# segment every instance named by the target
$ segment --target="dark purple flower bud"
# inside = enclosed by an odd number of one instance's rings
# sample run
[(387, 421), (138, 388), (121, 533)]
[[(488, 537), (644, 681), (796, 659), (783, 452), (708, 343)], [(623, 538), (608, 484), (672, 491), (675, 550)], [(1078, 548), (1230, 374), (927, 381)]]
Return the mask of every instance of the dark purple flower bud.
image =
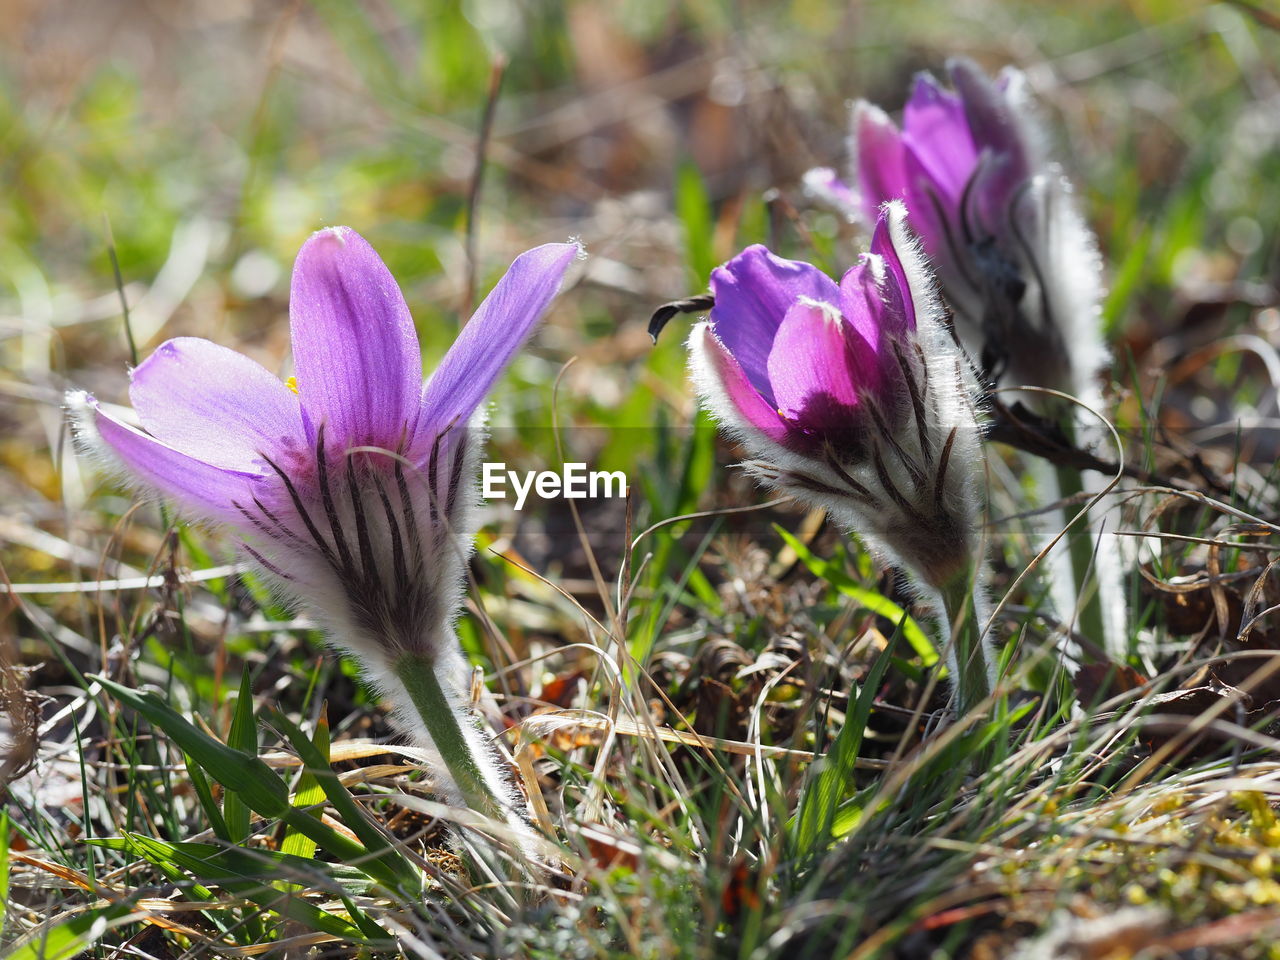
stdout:
[(950, 90), (926, 73), (917, 77), (899, 127), (878, 107), (860, 100), (853, 109), (850, 151), (856, 168), (851, 187), (828, 170), (814, 170), (806, 178), (806, 188), (816, 197), (869, 224), (874, 222), (884, 201), (900, 199), (907, 203), (910, 223), (936, 267), (946, 297), (955, 310), (959, 331), (970, 351), (1006, 383), (1035, 385), (1066, 391), (1090, 403), (1097, 395), (1096, 377), (1107, 356), (1100, 337), (1100, 263), (1094, 239), (1073, 207), (1069, 183), (1042, 153), (1044, 139), (1032, 117), (1023, 74), (1007, 68), (994, 82), (967, 59), (949, 61)]
[(876, 223), (869, 253), (837, 283), (811, 265), (780, 259), (762, 247), (750, 247), (711, 275), (715, 304), (709, 320), (695, 327), (689, 342), (692, 377), (706, 407), (755, 458), (745, 466), (765, 484), (825, 510), (872, 549), (903, 567), (935, 606), (961, 713), (984, 701), (994, 686), (994, 658), (983, 629), (986, 604), (980, 516), (983, 463), (974, 399), (978, 392), (973, 372), (951, 337), (924, 256), (905, 226), (906, 210), (900, 200), (885, 204)]
[(825, 508), (876, 549), (911, 570), (929, 587), (940, 588), (972, 569), (977, 549), (981, 449), (972, 397), (977, 393), (971, 372), (948, 333), (925, 261), (904, 223), (905, 207), (894, 201), (881, 213), (868, 254), (838, 284), (810, 264), (784, 260), (758, 246), (749, 248), (711, 275), (715, 306), (708, 321), (697, 326), (690, 338), (691, 368), (700, 394), (719, 422), (757, 458), (748, 466), (766, 483)]

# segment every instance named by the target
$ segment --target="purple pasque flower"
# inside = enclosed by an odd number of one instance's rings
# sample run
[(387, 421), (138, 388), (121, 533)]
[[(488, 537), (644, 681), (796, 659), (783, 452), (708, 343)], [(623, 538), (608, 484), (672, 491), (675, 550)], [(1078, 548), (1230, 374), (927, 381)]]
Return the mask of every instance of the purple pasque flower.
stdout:
[(695, 327), (689, 342), (694, 385), (716, 418), (755, 458), (747, 468), (769, 485), (826, 509), (873, 548), (907, 568), (932, 589), (952, 586), (957, 576), (972, 576), (978, 547), (978, 484), (982, 460), (973, 398), (977, 390), (972, 374), (945, 327), (942, 309), (923, 255), (906, 228), (903, 203), (887, 203), (876, 222), (869, 253), (837, 283), (808, 263), (784, 260), (760, 246), (751, 247), (711, 274), (715, 305), (708, 320)]
[[(456, 707), (465, 703), (467, 669), (453, 633), (472, 536), (483, 398), (551, 304), (580, 246), (548, 243), (520, 255), (472, 317), (425, 385), (416, 330), (399, 287), (372, 247), (350, 228), (334, 227), (312, 234), (298, 255), (292, 279), (290, 310), (296, 388), (240, 353), (206, 340), (186, 337), (167, 341), (132, 372), (129, 393), (141, 430), (106, 410), (88, 393), (67, 395), (77, 442), (133, 482), (169, 498), (196, 519), (227, 526), (281, 591), (301, 604), (334, 643), (356, 655), (367, 675), (399, 705), (402, 723), (431, 743), (394, 667), (407, 656), (432, 665)], [(494, 791), (509, 796), (473, 724), (463, 724)]]
[(850, 148), (855, 174), (848, 183), (827, 168), (808, 173), (805, 187), (817, 197), (870, 224), (883, 202), (902, 198), (910, 211), (910, 222), (936, 268), (966, 344), (992, 374), (1008, 383), (1037, 385), (1072, 392), (1088, 401), (1096, 394), (1095, 378), (1106, 357), (1099, 330), (1100, 260), (1093, 237), (1074, 208), (1070, 185), (1057, 167), (1048, 162), (1023, 74), (1008, 67), (993, 81), (969, 60), (955, 58), (946, 64), (952, 90), (925, 72), (917, 76), (899, 128), (880, 108), (861, 100), (853, 108)]

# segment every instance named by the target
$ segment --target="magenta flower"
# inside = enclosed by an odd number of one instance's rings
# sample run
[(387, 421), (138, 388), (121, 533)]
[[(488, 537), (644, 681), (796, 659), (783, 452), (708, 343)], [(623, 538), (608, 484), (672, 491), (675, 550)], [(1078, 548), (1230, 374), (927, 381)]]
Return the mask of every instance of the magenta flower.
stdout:
[[(752, 246), (712, 273), (711, 284), (715, 305), (703, 337), (718, 347), (710, 354), (737, 409), (755, 429), (800, 454), (814, 454), (828, 446), (844, 451), (865, 446), (868, 418), (899, 416), (893, 399), (901, 387), (906, 339), (916, 328), (916, 307), (904, 265), (890, 237), (890, 217), (878, 221), (868, 257), (847, 272), (839, 285), (811, 264), (779, 259), (762, 246)], [(923, 272), (917, 280), (928, 282)]]
[(851, 147), (855, 162), (855, 189), (828, 168), (809, 172), (805, 182), (810, 192), (854, 217), (873, 224), (884, 201), (905, 200), (913, 227), (935, 265), (967, 346), (993, 373), (1011, 383), (1038, 385), (1071, 392), (1090, 400), (1097, 392), (1093, 381), (1106, 358), (1099, 331), (1100, 265), (1095, 242), (1072, 205), (1070, 185), (1043, 154), (1044, 137), (1035, 124), (1023, 74), (1007, 68), (994, 82), (968, 60), (958, 59), (947, 63), (953, 89), (946, 89), (929, 73), (917, 77), (899, 128), (880, 108), (861, 100), (853, 108)]
[(900, 197), (907, 202), (911, 218), (931, 255), (938, 256), (952, 245), (973, 243), (992, 238), (1009, 250), (1016, 244), (1015, 226), (1010, 217), (1010, 197), (1028, 181), (1032, 168), (1032, 137), (1017, 106), (1022, 97), (1022, 75), (1009, 70), (994, 84), (969, 61), (953, 60), (947, 67), (956, 91), (944, 90), (930, 74), (919, 74), (904, 113), (902, 132), (877, 108), (864, 102), (855, 107), (855, 130), (861, 198), (869, 217), (883, 201)]
[[(765, 484), (825, 509), (872, 548), (903, 568), (952, 615), (956, 603), (971, 603), (980, 574), (980, 440), (973, 402), (977, 384), (943, 323), (943, 311), (923, 256), (905, 227), (905, 208), (898, 200), (885, 206), (875, 226), (870, 252), (837, 283), (809, 264), (781, 259), (762, 247), (751, 247), (711, 274), (714, 305), (709, 320), (695, 327), (689, 343), (693, 379), (702, 399), (718, 420), (755, 458), (745, 466)], [(990, 689), (992, 663), (975, 632), (969, 641), (956, 640), (953, 667), (964, 710), (983, 698)]]
[[(397, 284), (371, 246), (350, 228), (335, 227), (315, 233), (301, 249), (293, 273), (290, 307), (296, 390), (241, 353), (199, 338), (168, 340), (132, 372), (129, 394), (142, 430), (109, 413), (85, 392), (67, 395), (78, 443), (146, 489), (165, 495), (196, 519), (226, 525), (282, 592), (298, 601), (337, 645), (356, 655), (367, 675), (400, 706), (401, 721), (444, 756), (446, 795), (494, 814), (493, 795), (507, 805), (512, 796), (475, 724), (462, 714), (469, 673), (453, 633), (472, 538), (481, 401), (550, 305), (580, 248), (574, 244), (547, 244), (522, 254), (471, 318), (433, 376), (425, 384), (415, 327)], [(425, 715), (421, 686), (436, 684), (436, 704), (462, 720)], [(465, 740), (472, 757), (459, 757), (452, 741)]]

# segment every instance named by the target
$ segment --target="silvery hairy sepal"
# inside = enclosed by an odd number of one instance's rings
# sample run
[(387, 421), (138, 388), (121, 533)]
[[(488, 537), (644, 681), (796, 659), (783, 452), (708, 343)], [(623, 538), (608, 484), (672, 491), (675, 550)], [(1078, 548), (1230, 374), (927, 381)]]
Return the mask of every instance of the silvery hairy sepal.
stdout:
[(77, 446), (141, 490), (165, 496), (192, 518), (226, 529), (279, 593), (313, 618), (331, 643), (355, 657), (364, 675), (391, 700), (401, 724), (435, 757), (434, 781), (445, 799), (521, 825), (511, 780), (468, 708), (470, 672), (454, 633), (475, 528), (476, 468), (483, 437), (483, 398), (546, 311), (580, 248), (575, 244), (547, 244), (522, 254), (477, 310), (426, 384), (416, 330), (398, 285), (372, 247), (350, 228), (334, 227), (314, 234), (299, 252), (292, 279), (290, 313), (295, 376), (285, 383), (249, 357), (206, 340), (188, 337), (169, 340), (131, 372), (129, 394), (137, 426), (82, 391), (66, 396)]
[[(941, 598), (948, 611), (957, 597), (982, 604), (981, 517), (983, 462), (974, 398), (979, 394), (972, 368), (954, 342), (924, 256), (907, 228), (904, 204), (894, 201), (881, 210), (867, 255), (837, 283), (809, 264), (781, 259), (762, 247), (751, 247), (711, 274), (715, 305), (708, 320), (695, 327), (689, 341), (692, 376), (700, 397), (720, 424), (752, 454), (745, 467), (766, 485), (824, 509), (875, 552), (906, 570), (927, 597)], [(960, 698), (964, 710), (985, 696), (993, 679), (993, 661), (983, 640), (958, 651), (982, 679), (971, 682)], [(953, 677), (962, 675), (953, 659)]]

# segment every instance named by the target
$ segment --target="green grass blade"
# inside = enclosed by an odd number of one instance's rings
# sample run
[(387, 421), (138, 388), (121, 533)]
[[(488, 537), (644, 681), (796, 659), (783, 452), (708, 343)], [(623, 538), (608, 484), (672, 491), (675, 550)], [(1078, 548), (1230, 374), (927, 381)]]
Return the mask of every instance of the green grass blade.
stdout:
[(106, 849), (123, 851), (147, 860), (171, 882), (180, 886), (192, 896), (205, 900), (212, 901), (218, 899), (213, 891), (203, 884), (191, 880), (180, 868), (168, 859), (156, 859), (139, 849), (129, 835), (123, 837), (91, 838), (85, 843)]
[[(310, 769), (305, 769), (300, 779), (292, 799), (292, 806), (304, 810), (325, 802), (325, 794), (315, 775)], [(290, 827), (281, 845), (282, 852), (308, 859), (313, 857), (316, 849), (316, 842), (310, 837)], [(326, 711), (322, 710), (312, 743), (316, 750), (324, 759), (328, 767), (329, 760), (330, 734)], [(310, 814), (318, 818), (320, 814), (318, 809)]]
[(263, 851), (216, 847), (210, 844), (183, 842), (170, 843), (138, 835), (129, 835), (136, 853), (152, 862), (169, 862), (210, 884), (234, 893), (273, 913), (302, 924), (311, 929), (362, 944), (370, 942), (361, 928), (341, 917), (323, 910), (296, 895), (293, 890), (283, 892), (275, 886), (285, 874), (290, 883), (327, 890), (337, 885), (320, 868), (316, 861)]
[[(421, 886), (421, 876), (415, 867), (381, 830), (377, 828), (339, 780), (329, 764), (326, 752), (322, 753), (288, 717), (277, 711), (274, 715), (274, 720), (284, 732), (343, 823), (352, 830), (375, 859), (369, 861), (369, 867), (379, 864), (409, 893)], [(300, 828), (304, 822), (316, 822), (312, 816), (297, 809), (291, 809), (289, 823)]]
[(339, 896), (351, 918), (370, 940), (377, 940), (385, 938), (388, 934), (364, 911), (359, 909), (345, 892), (339, 892)]
[(214, 833), (224, 841), (231, 842), (231, 835), (203, 771), (189, 754), (183, 753), (184, 761), (193, 789)]
[(73, 960), (100, 942), (113, 927), (127, 921), (133, 909), (132, 905), (120, 903), (78, 913), (51, 927), (41, 930), (19, 942), (12, 951), (5, 955), (5, 960)]
[[(342, 800), (333, 804), (357, 835), (375, 836), (384, 855), (371, 857), (365, 847), (289, 804), (287, 784), (259, 758), (234, 749), (201, 731), (153, 694), (142, 694), (99, 675), (94, 678), (122, 702), (136, 710), (167, 734), (211, 776), (229, 790), (235, 790), (250, 808), (264, 817), (284, 820), (287, 825), (314, 839), (320, 847), (340, 860), (362, 866), (368, 875), (392, 888), (416, 889), (421, 884), (417, 872), (403, 857), (395, 856), (385, 838), (370, 824), (330, 769), (328, 777), (336, 788), (333, 792), (326, 788), (326, 794), (333, 803), (336, 795)], [(315, 767), (316, 750), (288, 719), (276, 714), (283, 726), (294, 731), (305, 748), (304, 761)]]
[(833, 827), (846, 787), (851, 783), (857, 759), (875, 696), (891, 661), (892, 643), (874, 662), (861, 688), (853, 708), (828, 752), (811, 766), (798, 811), (792, 821), (792, 838), (796, 859), (802, 862), (821, 849), (831, 839)]
[(675, 187), (675, 205), (677, 216), (685, 232), (687, 259), (699, 290), (707, 284), (712, 270), (716, 266), (713, 246), (714, 232), (712, 205), (698, 167), (691, 161), (685, 161), (678, 169)]
[(287, 785), (266, 763), (256, 756), (236, 749), (215, 739), (197, 728), (152, 693), (141, 693), (102, 676), (92, 676), (105, 689), (126, 705), (134, 709), (163, 731), (206, 772), (226, 788), (234, 791), (255, 811), (265, 817), (279, 818), (289, 810)]
[[(258, 740), (253, 713), (252, 684), (247, 666), (242, 674), (238, 697), (227, 740), (228, 746), (254, 757), (258, 755)], [(241, 843), (249, 836), (251, 827), (251, 809), (234, 790), (229, 790), (224, 794), (223, 811), (230, 840), (234, 843)]]
[(832, 562), (815, 556), (800, 540), (783, 528), (775, 524), (774, 528), (811, 573), (824, 579), (841, 594), (853, 600), (863, 607), (900, 625), (904, 638), (927, 668), (938, 662), (939, 657), (936, 647), (922, 628), (897, 603), (873, 591), (859, 586)]
[(9, 875), (9, 847), (10, 827), (8, 813), (4, 810), (0, 810), (0, 931), (3, 931), (8, 899)]

